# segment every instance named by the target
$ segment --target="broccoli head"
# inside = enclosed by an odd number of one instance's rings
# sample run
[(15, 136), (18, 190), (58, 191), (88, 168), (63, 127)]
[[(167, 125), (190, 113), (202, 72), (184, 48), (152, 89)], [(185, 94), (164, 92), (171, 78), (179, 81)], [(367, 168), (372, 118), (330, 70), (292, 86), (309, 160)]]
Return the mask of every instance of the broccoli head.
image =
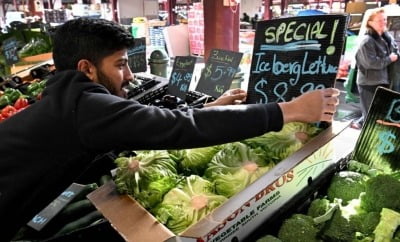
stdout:
[(327, 197), (332, 203), (335, 198), (342, 200), (343, 205), (346, 205), (349, 201), (353, 199), (357, 199), (361, 193), (365, 191), (365, 183), (367, 179), (368, 181), (369, 176), (357, 172), (349, 171), (340, 171), (334, 175), (329, 186), (327, 192)]
[(349, 219), (342, 216), (342, 211), (341, 209), (337, 209), (333, 215), (332, 219), (327, 222), (322, 230), (322, 232), (321, 236), (323, 240), (323, 241), (327, 241), (344, 242), (351, 241), (355, 239), (356, 232), (357, 232), (355, 227), (351, 224)]
[(329, 200), (325, 198), (315, 198), (310, 204), (307, 211), (307, 215), (308, 215), (314, 218), (324, 215), (329, 209), (331, 207), (330, 204), (331, 204)]
[(373, 236), (373, 232), (380, 220), (380, 213), (376, 212), (363, 212), (365, 213), (361, 213), (355, 214), (350, 216), (350, 223), (355, 229), (358, 233), (358, 238), (364, 238)]
[(283, 241), (278, 238), (272, 235), (266, 235), (256, 240), (256, 242), (281, 242)]
[(361, 197), (361, 208), (369, 212), (381, 212), (382, 208), (388, 208), (396, 211), (400, 211), (400, 201), (399, 197), (400, 191), (400, 181), (388, 174), (381, 174), (371, 178), (366, 182), (365, 193)]
[(315, 227), (314, 221), (312, 217), (302, 214), (294, 214), (289, 218), (284, 221), (278, 232), (278, 238), (283, 241), (288, 242), (308, 242), (321, 241), (317, 237), (319, 229)]

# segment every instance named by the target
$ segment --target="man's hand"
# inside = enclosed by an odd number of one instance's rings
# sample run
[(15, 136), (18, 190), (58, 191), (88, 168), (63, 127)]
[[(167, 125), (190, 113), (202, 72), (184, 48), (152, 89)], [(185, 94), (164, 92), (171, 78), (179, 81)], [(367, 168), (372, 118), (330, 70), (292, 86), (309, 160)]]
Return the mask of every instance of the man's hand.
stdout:
[(214, 101), (209, 103), (204, 104), (204, 107), (218, 106), (223, 105), (227, 105), (240, 104), (245, 101), (245, 100), (247, 96), (247, 92), (239, 88), (235, 88), (237, 89), (232, 89), (227, 91), (224, 93)]
[(283, 114), (284, 123), (296, 121), (305, 122), (311, 122), (326, 121), (331, 122), (336, 111), (337, 106), (339, 103), (339, 97), (340, 91), (335, 88), (326, 88), (328, 89), (317, 90), (311, 91), (304, 94), (292, 100), (293, 101), (279, 103)]
[(338, 67), (338, 70), (336, 78), (337, 79), (343, 78), (348, 76), (349, 71), (350, 67), (350, 61), (345, 59), (343, 60), (341, 60)]

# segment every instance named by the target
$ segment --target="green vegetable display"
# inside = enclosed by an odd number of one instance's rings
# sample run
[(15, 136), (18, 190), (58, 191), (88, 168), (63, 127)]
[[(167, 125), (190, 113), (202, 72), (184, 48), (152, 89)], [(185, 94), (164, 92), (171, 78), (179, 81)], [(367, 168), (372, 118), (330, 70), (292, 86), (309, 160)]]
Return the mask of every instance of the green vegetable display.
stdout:
[(187, 175), (196, 174), (202, 176), (209, 163), (214, 155), (220, 150), (222, 146), (210, 146), (212, 147), (207, 147), (188, 149), (174, 150), (170, 150), (169, 152), (177, 162), (179, 168), (183, 173)]
[(334, 175), (326, 191), (326, 195), (313, 200), (308, 207), (306, 214), (294, 215), (283, 221), (282, 225), (279, 229), (277, 236), (281, 241), (295, 241), (306, 242), (311, 241), (354, 242), (358, 241), (367, 242), (393, 242), (400, 241), (400, 177), (398, 171), (385, 174), (382, 170), (376, 169), (355, 160), (351, 160), (348, 165), (348, 170), (339, 172)]
[(205, 172), (205, 176), (215, 183), (216, 192), (229, 198), (236, 194), (245, 188), (250, 184), (263, 175), (275, 165), (273, 162), (269, 162), (266, 158), (265, 152), (260, 148), (256, 148), (254, 149), (241, 142), (228, 143), (214, 156)]
[(365, 191), (365, 183), (369, 176), (360, 173), (349, 171), (340, 171), (334, 175), (332, 179), (329, 187), (327, 191), (327, 196), (329, 200), (333, 202), (335, 198), (342, 200), (343, 205), (346, 205), (349, 201), (353, 199), (357, 199), (361, 193)]
[(163, 200), (152, 212), (158, 220), (167, 226), (170, 230), (176, 234), (180, 233), (193, 224), (194, 224), (225, 202), (227, 198), (223, 196), (215, 194), (213, 184), (207, 180), (195, 175), (184, 178), (186, 179), (180, 183), (178, 187), (172, 189), (165, 195)]
[(365, 193), (361, 198), (361, 206), (365, 211), (371, 211), (380, 212), (383, 208), (387, 208), (392, 209), (396, 211), (400, 211), (400, 180), (397, 179), (388, 174), (382, 174), (370, 178), (366, 183), (366, 189)]
[(164, 194), (174, 187), (175, 187), (178, 182), (179, 178), (177, 173), (175, 161), (171, 159), (167, 151), (149, 151), (147, 152), (138, 152), (137, 156), (124, 157), (126, 156), (118, 157), (115, 161), (118, 168), (114, 179), (119, 192), (131, 195), (145, 208), (152, 208), (162, 200)]
[(281, 131), (277, 132), (269, 132), (257, 137), (247, 139), (242, 141), (253, 148), (263, 148), (265, 152), (267, 152), (269, 159), (275, 161), (273, 162), (278, 162), (286, 158), (302, 147), (303, 145), (313, 137), (314, 137), (322, 131), (322, 128), (318, 128), (313, 124), (304, 123), (300, 122), (292, 122), (284, 125)]

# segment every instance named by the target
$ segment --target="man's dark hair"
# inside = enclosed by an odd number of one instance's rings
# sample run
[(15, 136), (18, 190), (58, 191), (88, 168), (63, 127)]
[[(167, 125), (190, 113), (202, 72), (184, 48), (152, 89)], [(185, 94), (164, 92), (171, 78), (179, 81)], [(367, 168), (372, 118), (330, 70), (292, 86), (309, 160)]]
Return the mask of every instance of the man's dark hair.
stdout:
[(77, 19), (71, 20), (58, 27), (53, 38), (53, 59), (57, 71), (70, 70), (76, 70), (78, 61), (82, 59), (86, 59), (90, 61), (97, 67), (103, 58), (112, 54), (116, 51), (131, 47), (134, 43), (134, 39), (132, 35), (120, 25), (114, 22), (102, 19), (79, 18)]

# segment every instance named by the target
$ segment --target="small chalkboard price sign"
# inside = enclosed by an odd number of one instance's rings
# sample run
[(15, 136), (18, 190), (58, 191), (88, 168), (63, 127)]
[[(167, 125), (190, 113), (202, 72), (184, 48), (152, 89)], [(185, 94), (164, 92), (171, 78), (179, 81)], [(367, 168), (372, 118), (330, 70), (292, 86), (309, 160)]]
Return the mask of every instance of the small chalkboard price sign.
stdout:
[(219, 49), (213, 49), (210, 54), (209, 58), (208, 58), (198, 84), (197, 83), (196, 91), (209, 95), (215, 98), (217, 98), (230, 88), (232, 82), (234, 77), (238, 70), (239, 65), (243, 55), (243, 53), (238, 52)]
[(146, 41), (145, 37), (141, 38), (135, 38), (134, 41), (134, 47), (129, 49), (128, 50), (128, 64), (130, 68), (133, 73), (142, 72), (146, 72), (147, 68), (146, 55)]
[(400, 152), (400, 93), (381, 87), (379, 87), (376, 91), (362, 129), (355, 147), (352, 159), (367, 163), (370, 167), (390, 173), (400, 169), (400, 162), (399, 162)]
[(7, 64), (10, 65), (17, 63), (19, 60), (19, 58), (17, 50), (17, 41), (15, 37), (12, 37), (5, 40), (4, 40), (2, 49), (4, 54), (5, 58)]
[(170, 77), (168, 87), (168, 93), (175, 96), (185, 99), (191, 82), (196, 61), (196, 57), (190, 56), (176, 56), (173, 67)]
[(69, 187), (46, 207), (40, 212), (36, 215), (28, 222), (28, 226), (38, 231), (41, 231), (59, 212), (71, 201), (85, 188), (85, 185), (78, 184), (73, 182)]
[(347, 15), (329, 15), (307, 16), (284, 18), (258, 22), (256, 32), (254, 44), (248, 89), (247, 103), (258, 103), (279, 102), (288, 101), (306, 92), (317, 89), (321, 89), (334, 86), (336, 76), (344, 45)]

